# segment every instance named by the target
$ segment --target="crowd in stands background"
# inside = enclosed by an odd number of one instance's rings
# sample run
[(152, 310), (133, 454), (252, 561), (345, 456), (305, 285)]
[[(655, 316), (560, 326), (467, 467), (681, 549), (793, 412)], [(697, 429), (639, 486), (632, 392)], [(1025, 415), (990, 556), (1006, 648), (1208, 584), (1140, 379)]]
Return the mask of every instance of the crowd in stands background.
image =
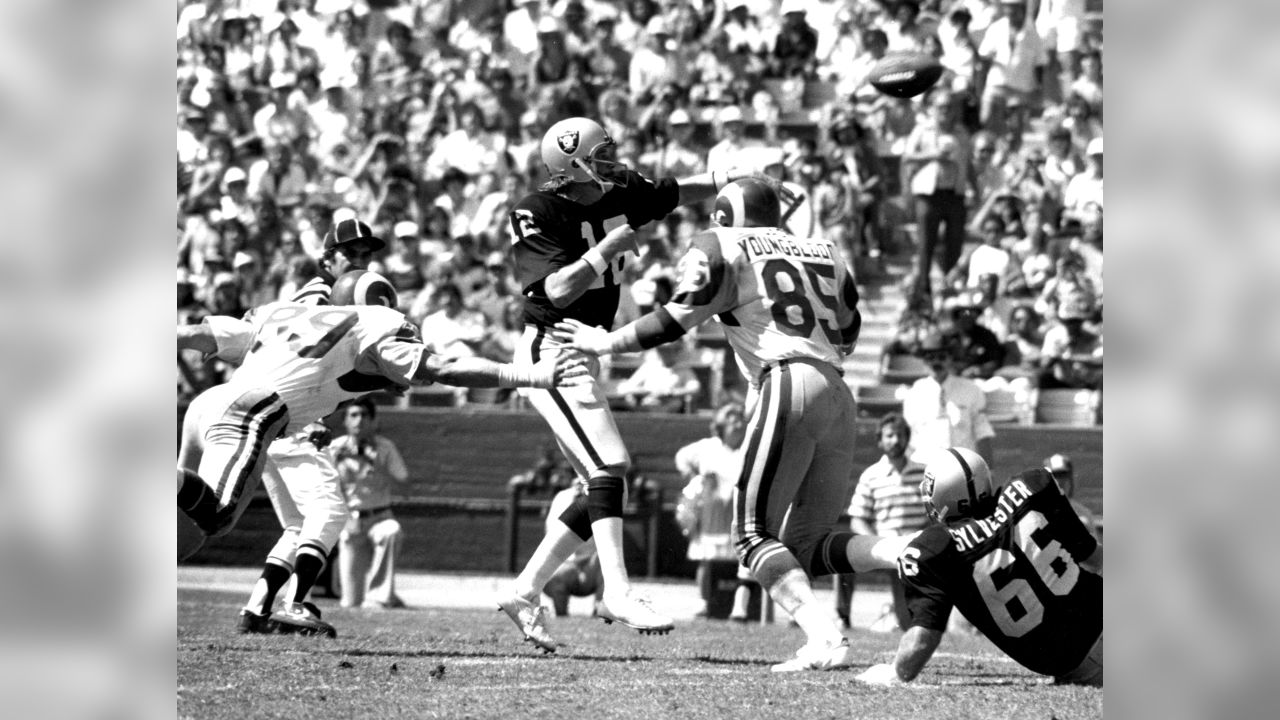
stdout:
[[(915, 247), (908, 322), (954, 328), (952, 295), (979, 290), (971, 303), (1002, 356), (990, 375), (1021, 373), (1032, 382), (1087, 387), (1100, 385), (1102, 310), (1102, 24), (1097, 0), (582, 0), (180, 0), (178, 9), (176, 252), (179, 320), (197, 322), (208, 314), (239, 315), (252, 306), (287, 296), (314, 274), (322, 239), (336, 218), (355, 215), (389, 243), (370, 265), (395, 283), (407, 314), (448, 350), (508, 361), (519, 329), (519, 292), (506, 261), (511, 203), (546, 179), (536, 152), (543, 133), (554, 121), (574, 114), (597, 118), (619, 144), (619, 159), (650, 176), (681, 175), (732, 165), (768, 166), (804, 191), (810, 205), (797, 214), (806, 232), (835, 240), (859, 273), (874, 273), (885, 255)], [(706, 212), (683, 207), (642, 231), (639, 260), (628, 265), (620, 324), (645, 308), (691, 236), (708, 224)], [(865, 80), (877, 57), (906, 48), (934, 53), (946, 69), (936, 88), (922, 97), (902, 100), (878, 94)], [(192, 375), (179, 379), (179, 393), (221, 379), (227, 368), (189, 358)]]

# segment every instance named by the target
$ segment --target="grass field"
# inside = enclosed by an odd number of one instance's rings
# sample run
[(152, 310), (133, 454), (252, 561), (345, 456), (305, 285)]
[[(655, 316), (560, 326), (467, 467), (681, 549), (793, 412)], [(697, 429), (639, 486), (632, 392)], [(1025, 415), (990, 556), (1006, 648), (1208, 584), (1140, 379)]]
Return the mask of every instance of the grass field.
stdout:
[(1008, 661), (983, 639), (949, 635), (921, 678), (911, 686), (893, 689), (864, 687), (851, 678), (864, 666), (887, 660), (896, 646), (898, 634), (849, 631), (861, 664), (851, 672), (770, 674), (769, 664), (788, 658), (803, 641), (799, 630), (784, 623), (744, 626), (702, 619), (679, 624), (668, 637), (646, 636), (580, 615), (553, 619), (552, 631), (563, 646), (549, 657), (524, 642), (504, 614), (473, 609), (433, 608), (393, 611), (350, 611), (322, 603), (326, 618), (339, 629), (338, 639), (237, 635), (233, 624), (245, 594), (188, 588), (178, 592), (177, 712), (179, 717), (242, 720), (249, 718), (591, 718), (706, 718), (842, 718), (1102, 718), (1102, 690), (1056, 686)]

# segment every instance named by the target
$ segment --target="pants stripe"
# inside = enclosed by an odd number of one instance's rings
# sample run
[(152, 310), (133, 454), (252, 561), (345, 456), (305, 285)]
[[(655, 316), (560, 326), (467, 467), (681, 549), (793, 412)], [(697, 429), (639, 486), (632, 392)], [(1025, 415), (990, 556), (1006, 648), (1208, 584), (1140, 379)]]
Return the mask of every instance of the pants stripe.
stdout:
[[(555, 387), (547, 390), (556, 405), (565, 417), (578, 440), (582, 444), (594, 466), (598, 468), (604, 464), (600, 456), (585, 433), (562, 394)], [(541, 357), (540, 347), (546, 333), (546, 328), (539, 326), (531, 348), (531, 357), (534, 363), (540, 362)]]
[(237, 469), (245, 455), (245, 449), (251, 439), (253, 426), (261, 421), (263, 413), (274, 403), (280, 400), (273, 392), (248, 410), (241, 425), (238, 429), (240, 437), (236, 450), (232, 455), (232, 459), (225, 468), (215, 487), (215, 493), (220, 499), (233, 473), (238, 475), (243, 471)]
[[(219, 515), (234, 513), (238, 504), (239, 495), (252, 474), (259, 465), (259, 461), (268, 443), (275, 438), (282, 426), (287, 420), (287, 409), (275, 393), (251, 410), (248, 421), (236, 452), (219, 482), (218, 491), (219, 502), (223, 507)], [(277, 407), (265, 416), (258, 408), (273, 403)], [(233, 485), (227, 482), (236, 467)], [(252, 436), (252, 445), (248, 442)]]
[[(745, 543), (746, 528), (750, 521), (746, 510), (747, 496), (765, 423), (762, 413), (757, 416), (760, 420), (755, 427), (744, 451), (742, 468), (737, 483), (738, 492), (735, 499), (733, 523), (735, 544)], [(757, 402), (759, 408), (767, 408), (773, 396), (772, 383), (766, 382), (762, 385), (760, 397)]]
[(770, 488), (780, 460), (786, 420), (790, 405), (790, 382), (785, 365), (767, 372), (758, 406), (757, 423), (748, 452), (744, 457), (743, 473), (735, 515), (735, 543), (744, 562), (755, 562), (751, 555), (766, 542), (767, 516)]
[(766, 440), (768, 444), (768, 452), (757, 490), (755, 514), (759, 523), (763, 525), (767, 518), (770, 491), (780, 462), (788, 422), (791, 403), (791, 381), (789, 365), (783, 365), (770, 374), (778, 378), (779, 389), (777, 395), (773, 426)]

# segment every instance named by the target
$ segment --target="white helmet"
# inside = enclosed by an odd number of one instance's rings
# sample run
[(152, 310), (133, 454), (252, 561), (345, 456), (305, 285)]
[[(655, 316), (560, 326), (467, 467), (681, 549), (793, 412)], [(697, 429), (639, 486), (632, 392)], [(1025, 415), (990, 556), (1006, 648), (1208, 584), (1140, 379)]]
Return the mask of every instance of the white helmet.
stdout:
[(929, 516), (939, 522), (986, 516), (993, 510), (996, 498), (990, 470), (983, 458), (975, 452), (964, 448), (949, 448), (936, 454), (926, 466), (920, 490), (928, 508)]
[(541, 157), (553, 182), (564, 179), (574, 182), (594, 182), (606, 191), (615, 185), (626, 185), (626, 165), (614, 160), (615, 142), (598, 123), (587, 118), (574, 117), (557, 122), (546, 131), (541, 144)]

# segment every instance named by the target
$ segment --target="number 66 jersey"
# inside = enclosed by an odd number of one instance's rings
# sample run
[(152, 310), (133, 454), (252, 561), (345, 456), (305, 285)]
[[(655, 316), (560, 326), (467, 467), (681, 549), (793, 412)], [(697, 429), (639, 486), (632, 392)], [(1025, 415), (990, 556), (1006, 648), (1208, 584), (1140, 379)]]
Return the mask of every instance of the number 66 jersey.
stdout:
[(1028, 669), (1044, 675), (1061, 676), (1079, 666), (1103, 632), (1102, 577), (1080, 566), (1097, 548), (1097, 540), (1083, 524), (1046, 469), (1031, 469), (1013, 478), (1000, 490), (995, 511), (986, 517), (942, 525), (932, 525), (911, 541), (898, 560), (913, 625), (944, 631), (952, 606), (1011, 658)]
[(426, 350), (415, 327), (401, 313), (386, 307), (366, 305), (319, 306), (280, 302), (257, 307), (245, 320), (215, 316), (206, 319), (218, 345), (218, 356), (231, 362), (242, 361), (226, 384), (233, 387), (269, 389), (277, 393), (288, 409), (291, 430), (296, 422), (304, 424), (328, 415), (343, 402), (384, 388), (406, 388), (413, 383)]

